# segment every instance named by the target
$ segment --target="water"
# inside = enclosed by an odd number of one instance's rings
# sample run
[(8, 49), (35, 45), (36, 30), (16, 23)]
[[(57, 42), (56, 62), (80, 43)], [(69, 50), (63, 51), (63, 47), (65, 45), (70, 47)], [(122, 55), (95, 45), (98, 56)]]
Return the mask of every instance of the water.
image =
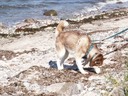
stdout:
[[(45, 10), (53, 9), (57, 11), (58, 13), (58, 17), (61, 18), (70, 18), (74, 15), (77, 15), (82, 13), (86, 13), (91, 10), (97, 10), (96, 7), (97, 5), (100, 9), (101, 5), (103, 10), (103, 5), (105, 9), (110, 8), (111, 4), (104, 6), (106, 4), (105, 0), (0, 0), (0, 22), (2, 22), (8, 25), (10, 25), (20, 21), (28, 18), (43, 19), (46, 17), (42, 15)], [(125, 0), (126, 3), (122, 6), (124, 7), (128, 6), (127, 0)], [(118, 7), (118, 5), (114, 5), (114, 7)]]

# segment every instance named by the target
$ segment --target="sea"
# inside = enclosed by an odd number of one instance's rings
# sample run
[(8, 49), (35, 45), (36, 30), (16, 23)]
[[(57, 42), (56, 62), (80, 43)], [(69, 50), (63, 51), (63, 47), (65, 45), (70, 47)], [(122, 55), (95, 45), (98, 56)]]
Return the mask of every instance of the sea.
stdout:
[[(121, 8), (128, 7), (128, 0), (0, 0), (0, 22), (1, 22), (7, 25), (12, 25), (23, 20), (28, 18), (41, 19), (51, 18), (52, 17), (47, 17), (42, 14), (47, 10), (51, 10), (52, 9), (57, 11), (58, 15), (57, 17), (60, 18), (72, 18), (76, 16), (82, 15), (86, 15), (90, 13), (90, 12), (94, 12), (98, 10), (103, 11), (110, 10), (116, 8)], [(117, 3), (117, 1), (121, 1), (123, 3)]]

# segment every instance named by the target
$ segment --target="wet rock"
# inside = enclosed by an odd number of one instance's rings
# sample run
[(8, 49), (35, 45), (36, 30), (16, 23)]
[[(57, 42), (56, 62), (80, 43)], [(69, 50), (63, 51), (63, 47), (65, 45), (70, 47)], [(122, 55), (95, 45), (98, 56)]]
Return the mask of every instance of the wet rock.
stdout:
[(123, 4), (123, 2), (121, 1), (119, 1), (115, 3), (119, 4)]
[(26, 23), (37, 23), (38, 21), (32, 18), (29, 18), (23, 21)]
[(47, 10), (49, 11), (45, 11), (43, 15), (48, 16), (57, 16), (57, 12), (54, 10)]

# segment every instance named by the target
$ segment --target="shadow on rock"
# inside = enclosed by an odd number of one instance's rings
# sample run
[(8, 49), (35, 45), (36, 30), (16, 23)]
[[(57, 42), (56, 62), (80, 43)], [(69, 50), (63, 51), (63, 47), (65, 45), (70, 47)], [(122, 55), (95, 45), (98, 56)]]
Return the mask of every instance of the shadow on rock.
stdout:
[[(68, 65), (64, 65), (64, 69), (73, 70), (78, 71), (78, 69), (76, 65), (75, 64), (72, 66)], [(49, 64), (51, 68), (56, 68), (57, 70), (57, 66), (56, 61), (49, 61)]]
[[(76, 71), (80, 71), (79, 70), (76, 64), (72, 65), (74, 66), (68, 65), (64, 65), (64, 69), (72, 70)], [(56, 68), (57, 70), (57, 66), (56, 61), (51, 61), (53, 60), (49, 61), (49, 64), (51, 68)], [(88, 68), (84, 68), (84, 70), (91, 72), (96, 73), (94, 69), (95, 68), (89, 68), (91, 67)]]

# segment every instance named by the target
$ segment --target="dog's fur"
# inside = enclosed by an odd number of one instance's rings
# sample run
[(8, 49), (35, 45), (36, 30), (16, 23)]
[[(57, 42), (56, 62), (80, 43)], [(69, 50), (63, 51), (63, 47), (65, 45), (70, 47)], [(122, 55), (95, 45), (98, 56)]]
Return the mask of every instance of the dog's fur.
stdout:
[[(58, 58), (57, 62), (57, 66), (59, 70), (63, 69), (63, 64), (66, 58), (68, 57), (69, 53), (73, 53), (74, 55), (74, 59), (75, 57), (76, 64), (79, 70), (82, 74), (86, 74), (87, 73), (83, 68), (82, 61), (82, 57), (84, 57), (84, 56), (87, 52), (90, 47), (91, 43), (91, 41), (89, 37), (86, 33), (82, 33), (78, 31), (69, 31), (63, 32), (64, 27), (68, 26), (69, 25), (67, 21), (60, 21), (60, 22), (57, 27), (55, 31), (56, 38), (55, 47), (56, 45), (56, 50)], [(92, 51), (94, 52), (90, 53), (89, 52), (89, 57), (91, 57), (91, 54), (96, 51), (94, 47)], [(98, 73), (101, 71), (98, 69), (94, 71), (98, 71), (96, 72)]]

